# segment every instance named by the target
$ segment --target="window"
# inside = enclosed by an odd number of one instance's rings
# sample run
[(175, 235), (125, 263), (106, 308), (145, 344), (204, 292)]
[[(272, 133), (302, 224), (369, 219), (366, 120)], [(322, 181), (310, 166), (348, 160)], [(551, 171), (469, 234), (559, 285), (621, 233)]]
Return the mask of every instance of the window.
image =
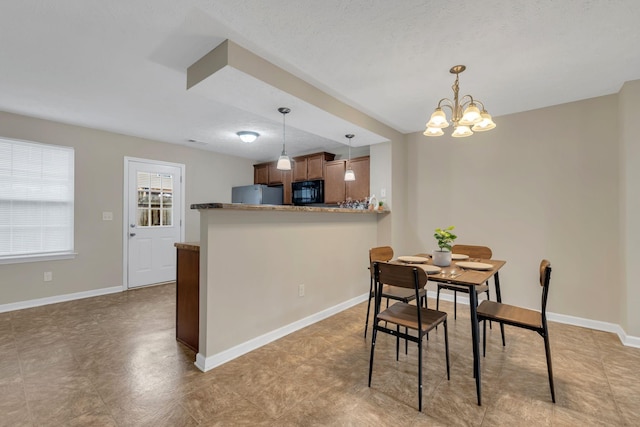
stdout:
[(73, 148), (0, 138), (0, 263), (19, 262), (72, 257), (74, 248), (73, 230), (74, 226), (74, 152)]
[(170, 174), (162, 174), (138, 171), (137, 174), (137, 191), (138, 195), (137, 222), (137, 227), (151, 227), (172, 226), (173, 212), (172, 195), (173, 197), (173, 176)]

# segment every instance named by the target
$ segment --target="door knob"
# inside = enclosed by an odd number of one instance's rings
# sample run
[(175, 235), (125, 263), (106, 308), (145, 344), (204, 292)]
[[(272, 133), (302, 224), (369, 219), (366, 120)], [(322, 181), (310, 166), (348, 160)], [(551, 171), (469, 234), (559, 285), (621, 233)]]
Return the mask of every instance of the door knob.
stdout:
[(136, 234), (137, 233), (130, 233), (130, 237), (134, 237)]

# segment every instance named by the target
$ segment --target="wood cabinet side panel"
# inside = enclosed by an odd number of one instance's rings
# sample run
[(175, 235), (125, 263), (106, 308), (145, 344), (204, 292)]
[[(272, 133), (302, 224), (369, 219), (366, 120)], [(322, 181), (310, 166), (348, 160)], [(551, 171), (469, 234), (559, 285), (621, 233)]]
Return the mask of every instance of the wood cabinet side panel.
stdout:
[(184, 344), (188, 347), (197, 352), (199, 345), (199, 252), (191, 250), (177, 249), (177, 255), (176, 288), (176, 339)]

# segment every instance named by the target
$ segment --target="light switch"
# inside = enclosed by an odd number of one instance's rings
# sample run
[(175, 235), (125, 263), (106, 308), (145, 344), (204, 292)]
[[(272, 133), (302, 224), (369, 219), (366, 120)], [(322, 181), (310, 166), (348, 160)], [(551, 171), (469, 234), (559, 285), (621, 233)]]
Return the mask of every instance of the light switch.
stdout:
[(111, 212), (102, 212), (102, 220), (105, 221), (109, 221), (113, 220), (113, 213)]
[(380, 192), (380, 197), (386, 197), (386, 189), (384, 188), (382, 188)]

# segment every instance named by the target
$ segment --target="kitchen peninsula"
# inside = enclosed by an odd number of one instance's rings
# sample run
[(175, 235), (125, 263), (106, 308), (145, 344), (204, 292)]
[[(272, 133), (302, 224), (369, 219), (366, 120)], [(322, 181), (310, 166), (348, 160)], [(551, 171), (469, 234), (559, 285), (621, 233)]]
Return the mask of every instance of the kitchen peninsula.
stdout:
[(378, 228), (389, 216), (387, 212), (325, 207), (256, 205), (221, 203), (203, 203), (190, 206), (200, 211), (200, 252), (199, 351), (196, 357), (196, 364), (201, 370), (206, 371), (294, 331), (366, 300), (369, 283), (368, 260), (367, 256), (369, 248), (378, 245)]

